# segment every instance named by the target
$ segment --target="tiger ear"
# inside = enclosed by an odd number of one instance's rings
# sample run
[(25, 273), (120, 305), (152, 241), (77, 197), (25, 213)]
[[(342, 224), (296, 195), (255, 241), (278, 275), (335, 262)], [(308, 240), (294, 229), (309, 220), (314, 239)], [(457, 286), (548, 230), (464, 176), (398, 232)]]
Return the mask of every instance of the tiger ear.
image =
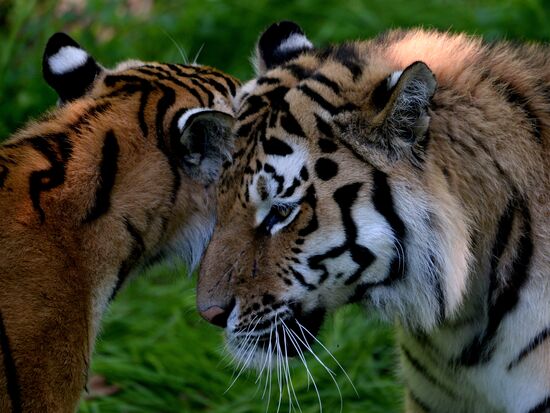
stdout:
[(98, 74), (103, 70), (101, 67), (78, 43), (65, 33), (55, 33), (48, 41), (44, 52), (42, 64), (43, 74), (45, 80), (57, 93), (60, 99), (61, 103), (69, 101), (83, 96), (93, 83)]
[(261, 75), (271, 68), (282, 64), (296, 57), (302, 52), (313, 49), (312, 43), (308, 40), (300, 26), (293, 22), (289, 21), (281, 21), (270, 26), (261, 36), (257, 44), (256, 51), (255, 65), (257, 75)]
[(177, 138), (178, 142), (173, 143), (184, 165), (184, 169), (189, 176), (206, 185), (215, 181), (219, 176), (223, 162), (231, 159), (231, 152), (233, 145), (233, 137), (232, 130), (235, 119), (227, 113), (207, 108), (195, 108), (186, 111), (177, 119), (176, 126), (177, 130), (171, 133), (172, 139)]
[(425, 145), (427, 141), (426, 136), (430, 121), (428, 110), (432, 96), (435, 92), (437, 83), (434, 75), (425, 63), (419, 61), (412, 64), (402, 71), (397, 71), (391, 74), (374, 88), (368, 99), (368, 105), (369, 119), (363, 119), (363, 112), (348, 120), (348, 127), (342, 138), (359, 156), (371, 162), (387, 164), (407, 156), (414, 162), (421, 161)]
[(374, 90), (371, 96), (371, 103), (378, 112), (374, 118), (373, 123), (380, 133), (379, 137), (384, 145), (393, 146), (398, 153), (399, 147), (413, 145), (423, 138), (429, 126), (428, 108), (432, 97), (435, 92), (437, 84), (434, 74), (424, 62), (416, 61), (402, 71), (394, 72)]

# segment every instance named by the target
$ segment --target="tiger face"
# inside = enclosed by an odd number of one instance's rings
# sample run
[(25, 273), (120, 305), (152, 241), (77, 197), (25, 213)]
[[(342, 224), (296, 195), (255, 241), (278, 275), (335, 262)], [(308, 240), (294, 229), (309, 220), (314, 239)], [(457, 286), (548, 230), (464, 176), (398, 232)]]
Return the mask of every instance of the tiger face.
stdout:
[[(442, 273), (459, 273), (458, 285), (467, 264), (467, 235), (459, 222), (446, 215), (449, 206), (433, 199), (424, 168), (425, 149), (428, 142), (429, 104), (436, 87), (435, 77), (425, 63), (412, 62), (404, 67), (380, 58), (369, 50), (382, 47), (382, 43), (352, 44), (316, 51), (297, 25), (284, 22), (273, 26), (262, 35), (258, 45), (258, 77), (243, 86), (236, 100), (239, 108), (233, 164), (223, 172), (218, 193), (218, 216), (217, 225), (203, 261), (198, 284), (198, 309), (206, 319), (226, 329), (229, 346), (243, 363), (261, 365), (269, 354), (285, 346), (288, 357), (304, 351), (312, 344), (327, 313), (347, 303), (362, 302), (389, 319), (399, 317), (411, 327), (429, 328), (454, 311), (461, 293), (454, 293), (443, 281)], [(452, 234), (438, 230), (445, 225), (452, 229)], [(409, 225), (403, 222), (406, 213)]]

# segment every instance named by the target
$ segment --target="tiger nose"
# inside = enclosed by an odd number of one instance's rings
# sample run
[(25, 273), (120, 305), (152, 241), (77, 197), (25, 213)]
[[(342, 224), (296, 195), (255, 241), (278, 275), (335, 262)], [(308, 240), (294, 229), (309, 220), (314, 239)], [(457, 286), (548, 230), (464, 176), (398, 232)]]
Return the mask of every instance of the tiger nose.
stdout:
[(226, 328), (228, 318), (235, 305), (233, 300), (229, 305), (222, 307), (217, 305), (213, 305), (203, 310), (199, 310), (200, 315), (206, 320), (212, 324), (218, 326), (222, 328)]

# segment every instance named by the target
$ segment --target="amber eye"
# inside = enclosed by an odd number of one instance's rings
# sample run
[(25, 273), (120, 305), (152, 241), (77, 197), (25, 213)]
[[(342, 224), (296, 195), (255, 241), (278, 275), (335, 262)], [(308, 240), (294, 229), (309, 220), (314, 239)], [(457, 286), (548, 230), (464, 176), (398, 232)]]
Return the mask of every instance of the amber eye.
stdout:
[(282, 206), (284, 207), (274, 207), (278, 210), (277, 211), (276, 213), (282, 218), (286, 218), (290, 215), (291, 211), (291, 208), (286, 206)]
[(272, 228), (277, 224), (284, 222), (298, 206), (296, 204), (282, 205), (273, 205), (270, 210), (268, 214), (258, 228), (262, 232), (270, 233)]

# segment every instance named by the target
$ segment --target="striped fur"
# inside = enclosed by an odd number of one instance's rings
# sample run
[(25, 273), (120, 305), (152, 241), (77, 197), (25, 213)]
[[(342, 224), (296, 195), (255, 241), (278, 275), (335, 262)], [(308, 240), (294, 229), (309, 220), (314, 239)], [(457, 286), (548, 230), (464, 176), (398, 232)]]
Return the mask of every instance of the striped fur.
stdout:
[[(45, 57), (45, 77), (59, 92), (62, 105), (15, 134), (0, 147), (0, 208), (2, 212), (0, 266), (0, 412), (73, 412), (86, 383), (89, 362), (101, 317), (108, 303), (131, 274), (152, 260), (176, 252), (192, 267), (196, 264), (213, 229), (214, 191), (212, 183), (231, 144), (229, 129), (214, 122), (214, 116), (226, 120), (232, 118), (231, 100), (237, 85), (236, 80), (210, 67), (125, 61), (112, 71), (93, 63), (76, 43), (64, 35), (55, 35), (49, 43)], [(50, 78), (48, 52), (53, 43), (60, 42), (50, 54), (59, 57)], [(92, 75), (80, 78), (90, 83), (76, 87), (80, 73), (92, 67)], [(184, 125), (180, 120), (190, 110), (195, 110)], [(71, 76), (65, 83), (62, 79), (51, 81), (53, 76)], [(74, 90), (84, 93), (77, 97)]]
[[(304, 35), (299, 27), (284, 21), (279, 32), (272, 28), (265, 33), (273, 50), (261, 49), (258, 77), (244, 85), (238, 95), (237, 143), (232, 165), (223, 173), (218, 193), (219, 210), (218, 223), (203, 262), (198, 285), (198, 309), (208, 318), (208, 308), (223, 308), (230, 348), (238, 348), (251, 335), (263, 337), (254, 348), (236, 353), (246, 365), (261, 362), (275, 345), (273, 338), (282, 320), (289, 324), (297, 320), (316, 333), (326, 312), (350, 302), (359, 302), (388, 320), (397, 320), (409, 412), (541, 412), (550, 410), (550, 203), (549, 155), (550, 147), (550, 50), (534, 45), (486, 44), (479, 38), (420, 30), (394, 31), (374, 39), (316, 50), (301, 41), (285, 60), (277, 46), (289, 35)], [(293, 333), (309, 343), (312, 339), (298, 329)]]

